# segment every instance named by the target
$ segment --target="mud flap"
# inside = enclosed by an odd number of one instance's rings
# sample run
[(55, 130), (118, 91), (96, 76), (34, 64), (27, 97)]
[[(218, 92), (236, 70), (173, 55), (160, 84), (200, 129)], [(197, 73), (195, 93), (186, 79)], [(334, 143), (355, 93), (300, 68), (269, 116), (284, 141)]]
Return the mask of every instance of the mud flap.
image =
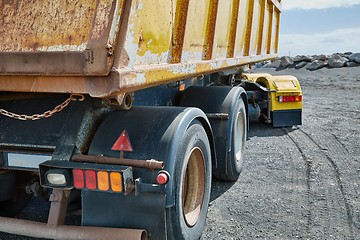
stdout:
[(158, 194), (144, 194), (140, 196), (136, 196), (133, 194), (125, 196), (120, 194), (106, 193), (83, 190), (82, 193), (82, 199), (86, 199), (83, 203), (83, 211), (82, 220), (84, 226), (101, 226), (134, 229), (145, 229), (148, 231), (149, 239), (153, 239), (166, 240), (165, 208), (165, 196)]
[(280, 111), (273, 111), (271, 114), (272, 121), (273, 127), (289, 127), (298, 125), (302, 125), (302, 111), (300, 110), (284, 110)]

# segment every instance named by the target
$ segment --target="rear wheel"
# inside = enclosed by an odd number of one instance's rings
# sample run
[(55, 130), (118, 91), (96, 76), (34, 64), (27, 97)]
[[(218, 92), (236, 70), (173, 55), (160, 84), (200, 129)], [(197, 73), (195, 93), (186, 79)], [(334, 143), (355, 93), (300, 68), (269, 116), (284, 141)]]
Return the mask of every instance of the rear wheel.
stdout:
[(216, 157), (214, 160), (213, 171), (214, 176), (220, 180), (231, 181), (236, 181), (243, 167), (243, 151), (246, 138), (247, 126), (247, 120), (245, 102), (246, 104), (246, 93), (242, 87), (212, 86), (210, 87), (189, 87), (183, 94), (179, 104), (180, 106), (191, 107), (196, 107), (207, 113), (211, 126), (213, 132)]
[(234, 109), (234, 114), (232, 114), (232, 119), (229, 119), (228, 124), (231, 124), (227, 127), (231, 128), (231, 142), (228, 144), (231, 144), (231, 150), (226, 156), (226, 161), (218, 161), (218, 164), (222, 165), (227, 164), (220, 169), (225, 169), (225, 172), (214, 172), (215, 177), (221, 180), (230, 181), (236, 181), (241, 173), (243, 166), (243, 154), (246, 140), (247, 126), (246, 109), (243, 101), (240, 99)]
[(242, 170), (243, 166), (243, 153), (245, 146), (247, 127), (246, 111), (245, 108), (243, 101), (239, 102), (239, 107), (233, 125), (233, 137), (232, 146), (233, 152), (231, 158), (232, 158), (228, 165), (228, 170), (229, 174), (228, 175), (229, 179), (235, 181), (238, 177)]
[(167, 210), (167, 225), (168, 239), (199, 239), (203, 231), (210, 197), (211, 183), (211, 155), (209, 142), (205, 130), (199, 122), (195, 121), (186, 131), (183, 136), (176, 158), (176, 162), (174, 176), (175, 183), (178, 183), (174, 186), (175, 192), (175, 205)]

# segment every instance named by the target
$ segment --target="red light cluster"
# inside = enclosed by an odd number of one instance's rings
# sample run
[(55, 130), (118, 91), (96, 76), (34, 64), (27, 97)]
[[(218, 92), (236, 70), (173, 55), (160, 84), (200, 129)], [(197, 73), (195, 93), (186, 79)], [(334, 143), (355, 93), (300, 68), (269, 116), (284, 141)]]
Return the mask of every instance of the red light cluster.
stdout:
[(278, 99), (279, 102), (301, 102), (302, 100), (302, 95), (297, 95), (299, 96), (279, 96)]
[(122, 192), (123, 189), (122, 184), (122, 177), (120, 173), (116, 172), (112, 172), (89, 170), (73, 169), (73, 173), (74, 187), (78, 189), (83, 189), (85, 188), (91, 190), (109, 191), (110, 190), (114, 192)]

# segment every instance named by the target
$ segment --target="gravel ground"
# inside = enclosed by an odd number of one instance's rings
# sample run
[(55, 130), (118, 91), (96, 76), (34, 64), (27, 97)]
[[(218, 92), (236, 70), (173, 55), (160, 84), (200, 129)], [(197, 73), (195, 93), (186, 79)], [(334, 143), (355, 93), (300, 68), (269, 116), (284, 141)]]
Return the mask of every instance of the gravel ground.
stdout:
[[(360, 239), (360, 150), (358, 146), (360, 142), (360, 67), (339, 69), (324, 69), (313, 72), (305, 70), (286, 70), (278, 72), (266, 70), (274, 75), (292, 74), (298, 77), (302, 86), (304, 98), (303, 125), (299, 127), (274, 129), (262, 124), (251, 123), (246, 150), (246, 161), (243, 172), (236, 183), (213, 181), (211, 198), (205, 230), (202, 239), (333, 239)], [(31, 206), (23, 213), (23, 217), (45, 221)], [(31, 239), (20, 237), (0, 234), (0, 239)]]
[(261, 124), (251, 124), (246, 150), (246, 161), (243, 172), (236, 183), (213, 182), (213, 191), (205, 230), (202, 239), (360, 239), (360, 150), (359, 146), (360, 138), (360, 67), (341, 69), (323, 69), (313, 72), (302, 70), (267, 71), (274, 75), (284, 75), (289, 74), (297, 76), (302, 86), (304, 99), (303, 118), (303, 125), (298, 128), (281, 128), (273, 129)]

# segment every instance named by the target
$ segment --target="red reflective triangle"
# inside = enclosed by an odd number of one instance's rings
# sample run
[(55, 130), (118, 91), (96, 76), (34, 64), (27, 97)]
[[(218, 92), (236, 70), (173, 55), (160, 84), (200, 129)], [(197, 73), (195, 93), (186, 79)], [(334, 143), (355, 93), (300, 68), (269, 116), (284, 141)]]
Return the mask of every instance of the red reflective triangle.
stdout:
[(133, 150), (132, 146), (127, 133), (125, 129), (121, 134), (119, 138), (117, 140), (112, 147), (111, 150), (124, 151), (128, 151), (132, 152)]

